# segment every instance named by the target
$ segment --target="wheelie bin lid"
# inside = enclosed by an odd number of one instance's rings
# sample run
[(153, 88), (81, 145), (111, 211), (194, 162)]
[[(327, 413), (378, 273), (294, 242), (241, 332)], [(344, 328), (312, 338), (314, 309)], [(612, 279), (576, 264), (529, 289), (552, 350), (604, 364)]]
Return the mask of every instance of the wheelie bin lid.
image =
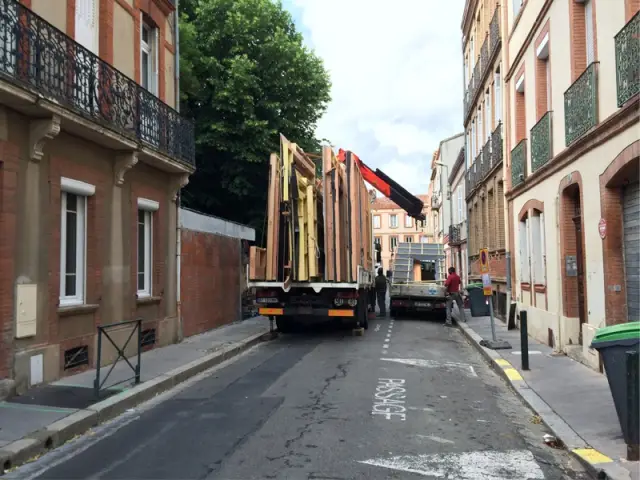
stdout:
[(483, 288), (483, 284), (481, 283), (469, 283), (465, 288), (466, 290), (473, 289), (479, 289)]
[(636, 321), (634, 322), (629, 322), (602, 328), (597, 331), (592, 343), (592, 348), (596, 348), (612, 345), (613, 342), (620, 342), (627, 345), (640, 342), (640, 321)]

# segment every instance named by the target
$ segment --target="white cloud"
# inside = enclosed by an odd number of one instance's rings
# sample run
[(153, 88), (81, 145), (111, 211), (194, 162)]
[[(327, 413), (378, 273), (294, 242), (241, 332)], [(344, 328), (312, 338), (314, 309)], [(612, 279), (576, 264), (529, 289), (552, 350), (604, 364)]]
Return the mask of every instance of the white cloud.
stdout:
[(329, 139), (338, 147), (352, 150), (371, 166), (379, 168), (414, 193), (425, 193), (428, 187), (431, 156), (441, 140), (462, 131), (462, 63), (460, 26), (465, 0), (405, 0), (369, 2), (365, 0), (290, 0), (301, 13), (301, 24), (308, 33), (306, 41), (323, 58), (332, 78), (332, 103), (319, 124), (318, 135)]

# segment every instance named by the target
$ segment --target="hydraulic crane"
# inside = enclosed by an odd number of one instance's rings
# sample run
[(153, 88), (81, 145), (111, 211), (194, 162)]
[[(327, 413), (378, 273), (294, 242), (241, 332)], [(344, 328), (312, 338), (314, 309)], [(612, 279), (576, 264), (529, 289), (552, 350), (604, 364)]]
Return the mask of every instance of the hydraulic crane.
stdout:
[[(406, 211), (409, 216), (414, 218), (419, 222), (424, 222), (426, 218), (423, 212), (424, 204), (419, 198), (413, 195), (379, 169), (373, 170), (369, 167), (355, 154), (351, 152), (357, 163), (364, 179), (384, 195)], [(337, 157), (339, 161), (345, 162), (346, 158), (346, 150), (340, 149)]]

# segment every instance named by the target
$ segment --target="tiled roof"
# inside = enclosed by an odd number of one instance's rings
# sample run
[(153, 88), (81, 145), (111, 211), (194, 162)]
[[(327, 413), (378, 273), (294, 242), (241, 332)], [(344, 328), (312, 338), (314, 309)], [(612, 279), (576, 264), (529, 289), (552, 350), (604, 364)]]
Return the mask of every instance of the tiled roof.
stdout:
[[(396, 203), (389, 199), (385, 197), (380, 197), (375, 200), (372, 206), (372, 210), (394, 210), (392, 209), (402, 210)], [(428, 204), (429, 196), (425, 194), (415, 195), (426, 205)]]

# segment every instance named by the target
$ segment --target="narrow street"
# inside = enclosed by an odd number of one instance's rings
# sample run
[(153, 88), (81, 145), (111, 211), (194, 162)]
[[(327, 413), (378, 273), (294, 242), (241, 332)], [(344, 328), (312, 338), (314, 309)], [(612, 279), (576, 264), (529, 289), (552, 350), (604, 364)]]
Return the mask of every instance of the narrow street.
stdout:
[(286, 335), (255, 348), (189, 386), (170, 393), (167, 398), (131, 412), (5, 476), (14, 479), (234, 479), (414, 479), (422, 478), (510, 480), (584, 478), (569, 468), (570, 457), (564, 451), (547, 447), (542, 440), (546, 431), (457, 331), (429, 321), (376, 319), (363, 337), (352, 336), (350, 331), (317, 331)]

